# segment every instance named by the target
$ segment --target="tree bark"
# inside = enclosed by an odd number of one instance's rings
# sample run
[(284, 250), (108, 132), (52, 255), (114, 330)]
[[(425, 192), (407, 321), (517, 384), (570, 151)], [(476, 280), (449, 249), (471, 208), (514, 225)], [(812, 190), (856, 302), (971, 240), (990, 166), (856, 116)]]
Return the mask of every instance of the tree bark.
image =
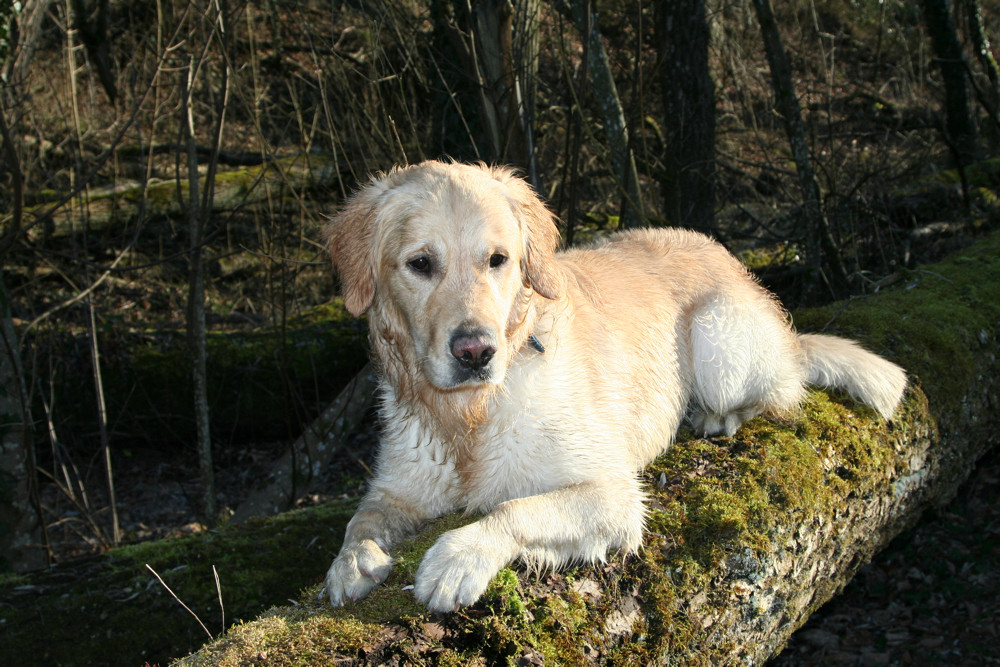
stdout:
[(110, 101), (114, 104), (118, 95), (109, 50), (109, 0), (96, 0), (96, 7), (90, 7), (85, 0), (71, 0), (72, 20), (88, 53), (89, 59), (98, 74), (98, 78)]
[(815, 268), (826, 266), (831, 272), (829, 278), (836, 293), (847, 283), (847, 276), (842, 257), (833, 236), (824, 209), (819, 186), (813, 170), (799, 103), (795, 90), (791, 67), (786, 54), (770, 0), (753, 0), (760, 27), (771, 74), (777, 109), (782, 118), (792, 153), (808, 225), (806, 249), (807, 259)]
[(210, 196), (203, 208), (199, 192), (200, 184), (194, 140), (193, 115), (191, 95), (197, 66), (193, 58), (187, 68), (179, 71), (181, 92), (181, 137), (187, 145), (188, 189), (187, 213), (189, 232), (189, 287), (186, 318), (188, 341), (191, 357), (192, 397), (194, 408), (197, 447), (202, 496), (201, 509), (203, 520), (213, 526), (218, 514), (215, 495), (214, 472), (207, 384), (207, 362), (203, 247), (205, 232), (205, 212), (210, 208)]
[(459, 56), (465, 78), (472, 83), (479, 113), (477, 119), (482, 126), (483, 139), (487, 147), (486, 160), (519, 166), (536, 189), (541, 189), (535, 156), (534, 135), (534, 121), (539, 49), (539, 0), (465, 0), (461, 3), (435, 2), (431, 8), (437, 24)]
[(832, 324), (880, 351), (895, 350), (913, 379), (903, 406), (888, 426), (877, 422), (870, 410), (821, 392), (811, 392), (800, 414), (778, 422), (758, 418), (750, 421), (732, 438), (680, 441), (644, 471), (651, 503), (645, 546), (637, 556), (555, 574), (502, 569), (481, 601), (455, 614), (431, 615), (416, 604), (410, 591), (423, 552), (442, 531), (474, 519), (456, 516), (439, 520), (413, 542), (394, 551), (395, 571), (369, 598), (340, 610), (329, 610), (318, 585), (306, 590), (294, 606), (275, 608), (256, 621), (235, 628), (181, 663), (188, 665), (232, 664), (293, 652), (300, 664), (372, 665), (406, 663), (451, 664), (760, 664), (778, 652), (809, 615), (846, 585), (862, 565), (899, 533), (913, 526), (924, 509), (947, 503), (983, 453), (997, 442), (1000, 340), (1000, 233), (933, 267), (905, 289), (885, 290), (875, 297), (795, 314), (797, 323), (817, 329)]
[(561, 0), (555, 3), (556, 7), (573, 21), (585, 44), (585, 51), (593, 96), (597, 103), (608, 149), (612, 173), (623, 196), (623, 203), (620, 215), (620, 224), (624, 229), (645, 223), (645, 215), (635, 158), (631, 148), (626, 119), (598, 23), (596, 12), (589, 0)]
[(34, 0), (22, 4), (22, 8), (16, 19), (15, 29), (11, 32), (16, 35), (13, 56), (5, 64), (5, 91), (15, 90), (24, 85), (36, 50), (40, 47), (42, 29), (49, 7), (54, 4), (56, 0)]
[(538, 174), (533, 145), (534, 104), (538, 63), (538, 0), (477, 0), (466, 3), (465, 10), (469, 36), (466, 50), (469, 62), (466, 67), (479, 87), (481, 112), (486, 122), (492, 160), (515, 165), (524, 169), (533, 185), (538, 188)]
[(976, 159), (979, 152), (976, 139), (976, 133), (969, 109), (966, 83), (967, 69), (954, 25), (948, 0), (921, 0), (925, 21), (944, 86), (944, 104), (945, 116), (944, 129), (947, 140), (953, 147), (959, 167), (969, 164)]
[(44, 567), (48, 561), (48, 552), (45, 546), (37, 487), (33, 425), (21, 361), (21, 351), (12, 318), (11, 306), (3, 279), (3, 261), (8, 251), (21, 236), (23, 205), (23, 177), (17, 152), (7, 123), (5, 110), (0, 107), (0, 154), (11, 177), (11, 224), (0, 238), (0, 571), (11, 569), (20, 572)]
[(24, 382), (16, 333), (12, 322), (10, 304), (5, 287), (0, 279), (0, 572), (10, 569), (18, 573), (43, 568), (49, 560), (44, 543), (38, 505), (32, 424), (26, 389)]
[(979, 0), (965, 0), (969, 34), (975, 54), (990, 83), (989, 91), (984, 101), (987, 111), (995, 124), (1000, 128), (1000, 70), (992, 53), (990, 41), (984, 30), (982, 12)]
[(679, 0), (661, 4), (658, 20), (661, 51), (661, 83), (664, 111), (662, 116), (665, 139), (664, 154), (665, 174), (661, 180), (666, 214), (670, 224), (710, 232), (714, 227), (715, 195), (715, 109), (714, 88), (709, 69), (709, 30), (706, 18), (705, 0)]

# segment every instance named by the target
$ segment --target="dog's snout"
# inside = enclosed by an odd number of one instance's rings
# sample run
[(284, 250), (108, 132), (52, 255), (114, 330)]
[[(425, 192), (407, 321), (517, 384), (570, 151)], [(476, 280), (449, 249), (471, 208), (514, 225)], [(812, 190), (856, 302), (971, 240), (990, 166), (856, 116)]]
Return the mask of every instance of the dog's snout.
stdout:
[(479, 370), (486, 366), (496, 353), (496, 347), (489, 342), (486, 337), (478, 333), (460, 333), (455, 334), (451, 340), (451, 353), (462, 367), (471, 370)]

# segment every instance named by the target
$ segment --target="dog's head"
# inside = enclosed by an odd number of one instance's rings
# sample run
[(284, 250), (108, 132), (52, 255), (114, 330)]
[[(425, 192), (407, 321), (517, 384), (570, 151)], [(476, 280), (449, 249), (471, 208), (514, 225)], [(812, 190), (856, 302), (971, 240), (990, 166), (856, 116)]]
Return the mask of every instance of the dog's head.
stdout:
[(382, 174), (353, 196), (327, 226), (326, 235), (330, 255), (341, 277), (346, 308), (355, 316), (372, 309), (373, 325), (385, 329), (374, 333), (391, 339), (400, 350), (435, 388), (446, 390), (469, 386), (500, 385), (510, 359), (529, 332), (519, 331), (532, 293), (556, 300), (564, 289), (564, 278), (553, 257), (560, 239), (552, 216), (529, 186), (509, 169), (429, 161)]

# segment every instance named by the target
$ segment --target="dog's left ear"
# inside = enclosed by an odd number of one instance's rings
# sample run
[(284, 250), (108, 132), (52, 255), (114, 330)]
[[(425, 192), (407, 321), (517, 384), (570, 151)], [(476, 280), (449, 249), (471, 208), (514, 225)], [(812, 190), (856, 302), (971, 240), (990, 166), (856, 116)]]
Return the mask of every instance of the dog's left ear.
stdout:
[(324, 229), (326, 245), (333, 263), (341, 279), (345, 307), (353, 316), (359, 316), (369, 309), (374, 299), (376, 288), (376, 275), (375, 246), (376, 224), (375, 202), (371, 191), (375, 188), (371, 185), (349, 197), (341, 211), (331, 218)]
[(549, 299), (557, 299), (565, 290), (565, 277), (555, 258), (561, 239), (554, 217), (532, 188), (522, 179), (515, 176), (511, 170), (503, 168), (493, 170), (494, 177), (506, 185), (511, 196), (513, 208), (521, 223), (525, 239), (525, 269), (530, 286), (542, 296)]

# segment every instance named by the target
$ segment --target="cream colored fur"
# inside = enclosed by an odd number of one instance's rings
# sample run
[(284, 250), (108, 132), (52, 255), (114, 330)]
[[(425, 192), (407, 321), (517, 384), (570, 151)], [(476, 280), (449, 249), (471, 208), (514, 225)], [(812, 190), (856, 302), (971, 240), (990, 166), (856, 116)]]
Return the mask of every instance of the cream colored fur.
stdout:
[[(368, 313), (371, 341), (380, 370), (383, 432), (375, 475), (325, 580), (332, 605), (362, 598), (391, 572), (393, 547), (428, 519), (458, 510), (484, 514), (477, 522), (444, 534), (427, 552), (416, 575), (414, 595), (432, 610), (449, 611), (476, 601), (498, 570), (517, 558), (542, 567), (603, 559), (611, 549), (634, 552), (640, 545), (645, 512), (639, 471), (670, 444), (685, 414), (700, 432), (733, 434), (743, 421), (761, 413), (785, 413), (798, 406), (808, 382), (843, 388), (889, 419), (900, 401), (907, 380), (901, 368), (846, 340), (828, 336), (795, 334), (777, 303), (723, 247), (703, 235), (674, 228), (621, 233), (594, 247), (555, 253), (559, 238), (552, 216), (526, 184), (504, 168), (427, 162), (382, 174), (352, 197), (327, 228), (327, 242), (344, 286), (345, 305), (355, 314)], [(465, 347), (492, 350), (492, 359), (471, 371), (459, 358)]]

